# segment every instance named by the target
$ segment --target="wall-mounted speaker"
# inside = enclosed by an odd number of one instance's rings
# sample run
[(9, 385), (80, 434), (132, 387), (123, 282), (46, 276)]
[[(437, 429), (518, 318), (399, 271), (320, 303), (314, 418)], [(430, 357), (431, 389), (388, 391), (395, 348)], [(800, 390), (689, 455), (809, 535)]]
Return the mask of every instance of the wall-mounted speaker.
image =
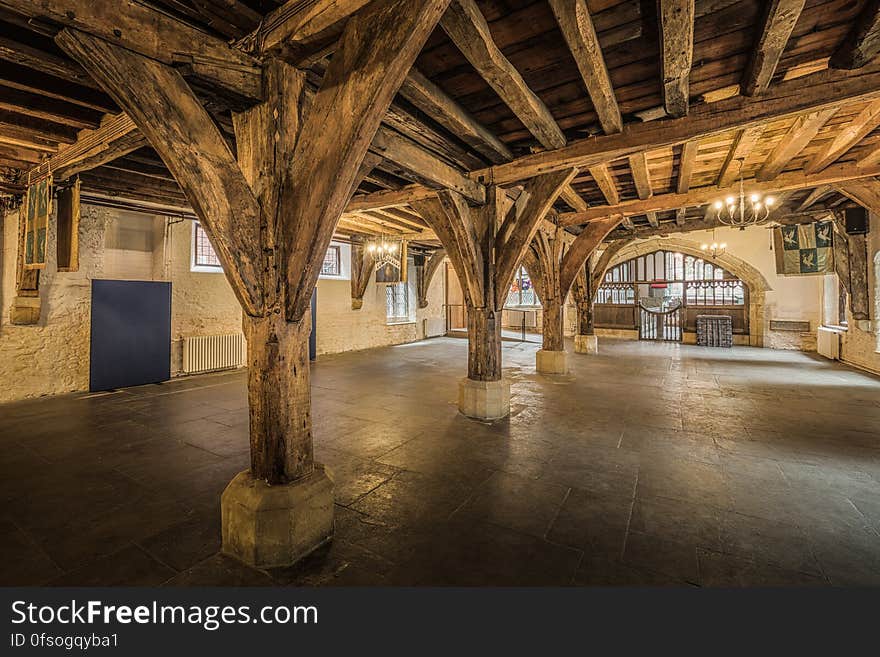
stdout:
[(845, 230), (848, 235), (863, 235), (869, 233), (869, 226), (868, 211), (862, 207), (845, 209)]

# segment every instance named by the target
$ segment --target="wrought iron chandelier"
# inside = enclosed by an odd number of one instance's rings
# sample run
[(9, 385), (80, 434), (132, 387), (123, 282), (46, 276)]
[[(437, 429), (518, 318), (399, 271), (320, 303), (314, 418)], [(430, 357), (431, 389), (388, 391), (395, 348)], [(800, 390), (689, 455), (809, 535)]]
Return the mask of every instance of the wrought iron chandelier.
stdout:
[(714, 229), (713, 228), (712, 242), (711, 244), (705, 243), (701, 245), (700, 249), (714, 260), (725, 252), (727, 245), (725, 242), (717, 242)]
[(742, 172), (742, 160), (740, 160), (740, 175), (739, 194), (738, 198), (732, 195), (723, 200), (715, 200), (714, 207), (717, 220), (724, 225), (743, 229), (748, 226), (761, 224), (767, 221), (773, 211), (776, 200), (773, 196), (764, 196), (757, 193), (753, 193), (746, 197)]
[(368, 252), (374, 255), (375, 261), (375, 269), (378, 271), (388, 265), (400, 270), (401, 266), (401, 260), (400, 256), (401, 250), (401, 245), (399, 240), (393, 240), (382, 236), (377, 240), (368, 243), (367, 248)]

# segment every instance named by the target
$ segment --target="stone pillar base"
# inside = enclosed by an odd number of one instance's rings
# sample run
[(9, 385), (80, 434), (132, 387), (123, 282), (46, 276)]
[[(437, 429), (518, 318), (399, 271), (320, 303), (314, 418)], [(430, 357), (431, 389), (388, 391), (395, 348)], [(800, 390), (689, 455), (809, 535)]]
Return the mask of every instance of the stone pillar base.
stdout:
[(598, 354), (598, 340), (596, 335), (575, 335), (574, 339), (575, 349), (575, 353), (588, 354)]
[(475, 419), (490, 420), (500, 419), (507, 416), (510, 411), (510, 383), (504, 380), (492, 381), (479, 381), (465, 378), (460, 381), (459, 388), (459, 409), (462, 414)]
[(249, 470), (239, 473), (224, 490), (221, 499), (222, 531), (222, 551), (255, 568), (290, 566), (333, 538), (334, 526), (334, 482), (322, 464), (316, 464), (312, 474), (285, 485), (269, 486), (265, 481), (253, 479)]
[(553, 375), (563, 375), (568, 373), (567, 356), (566, 351), (552, 351), (543, 349), (536, 352), (536, 368), (539, 373)]

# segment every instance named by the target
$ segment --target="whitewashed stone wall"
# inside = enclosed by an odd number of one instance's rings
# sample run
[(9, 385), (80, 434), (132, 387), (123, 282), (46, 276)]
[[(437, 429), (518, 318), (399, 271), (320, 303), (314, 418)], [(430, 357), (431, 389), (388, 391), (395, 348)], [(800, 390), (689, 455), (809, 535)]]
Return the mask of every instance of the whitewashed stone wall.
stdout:
[(870, 217), (870, 231), (867, 241), (869, 273), (868, 271), (869, 294), (871, 303), (869, 320), (854, 320), (848, 311), (848, 328), (842, 340), (841, 358), (846, 362), (876, 373), (880, 375), (880, 318), (878, 314), (880, 310), (880, 215), (872, 213)]
[(9, 323), (9, 310), (14, 296), (18, 227), (18, 212), (8, 215), (3, 220), (2, 280), (2, 311), (0, 315), (0, 402), (29, 397), (87, 389), (89, 378), (89, 348), (91, 279), (103, 277), (104, 228), (112, 213), (105, 209), (83, 207), (80, 232), (80, 266), (78, 272), (57, 272), (55, 220), (51, 221), (48, 239), (48, 263), (41, 275), (40, 291), (42, 308), (39, 324), (34, 326), (15, 326)]
[[(37, 326), (13, 326), (9, 320), (9, 309), (15, 293), (15, 271), (18, 234), (18, 212), (3, 217), (0, 268), (0, 402), (88, 389), (91, 280), (105, 278), (137, 280), (167, 280), (172, 282), (172, 375), (180, 375), (182, 362), (182, 337), (242, 332), (242, 311), (223, 273), (191, 272), (192, 221), (142, 215), (83, 205), (80, 228), (80, 268), (78, 272), (58, 272), (55, 259), (55, 220), (51, 221), (48, 242), (49, 260), (41, 278), (42, 317)], [(429, 308), (417, 309), (414, 274), (410, 283), (411, 322), (387, 326), (384, 287), (370, 283), (361, 310), (351, 310), (349, 279), (321, 279), (318, 284), (317, 338), (319, 355), (415, 341), (425, 337), (426, 321), (435, 327), (443, 322), (445, 290), (443, 271), (437, 273), (429, 290)], [(348, 265), (345, 261), (342, 274), (347, 275)]]

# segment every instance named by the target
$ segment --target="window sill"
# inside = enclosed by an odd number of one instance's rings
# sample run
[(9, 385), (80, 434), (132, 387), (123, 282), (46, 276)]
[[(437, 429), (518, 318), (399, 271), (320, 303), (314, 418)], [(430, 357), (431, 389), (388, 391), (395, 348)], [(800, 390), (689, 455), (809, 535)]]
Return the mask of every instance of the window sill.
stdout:
[(847, 332), (849, 327), (839, 325), (827, 324), (823, 324), (821, 328), (824, 328), (841, 332)]
[(211, 273), (220, 274), (224, 273), (222, 267), (213, 267), (209, 266), (193, 265), (190, 271), (193, 273)]
[(391, 320), (387, 321), (386, 326), (398, 326), (414, 324), (418, 323), (414, 320), (406, 319), (404, 320)]
[(339, 275), (319, 274), (319, 280), (336, 280), (340, 281), (347, 280), (351, 280), (341, 274)]

